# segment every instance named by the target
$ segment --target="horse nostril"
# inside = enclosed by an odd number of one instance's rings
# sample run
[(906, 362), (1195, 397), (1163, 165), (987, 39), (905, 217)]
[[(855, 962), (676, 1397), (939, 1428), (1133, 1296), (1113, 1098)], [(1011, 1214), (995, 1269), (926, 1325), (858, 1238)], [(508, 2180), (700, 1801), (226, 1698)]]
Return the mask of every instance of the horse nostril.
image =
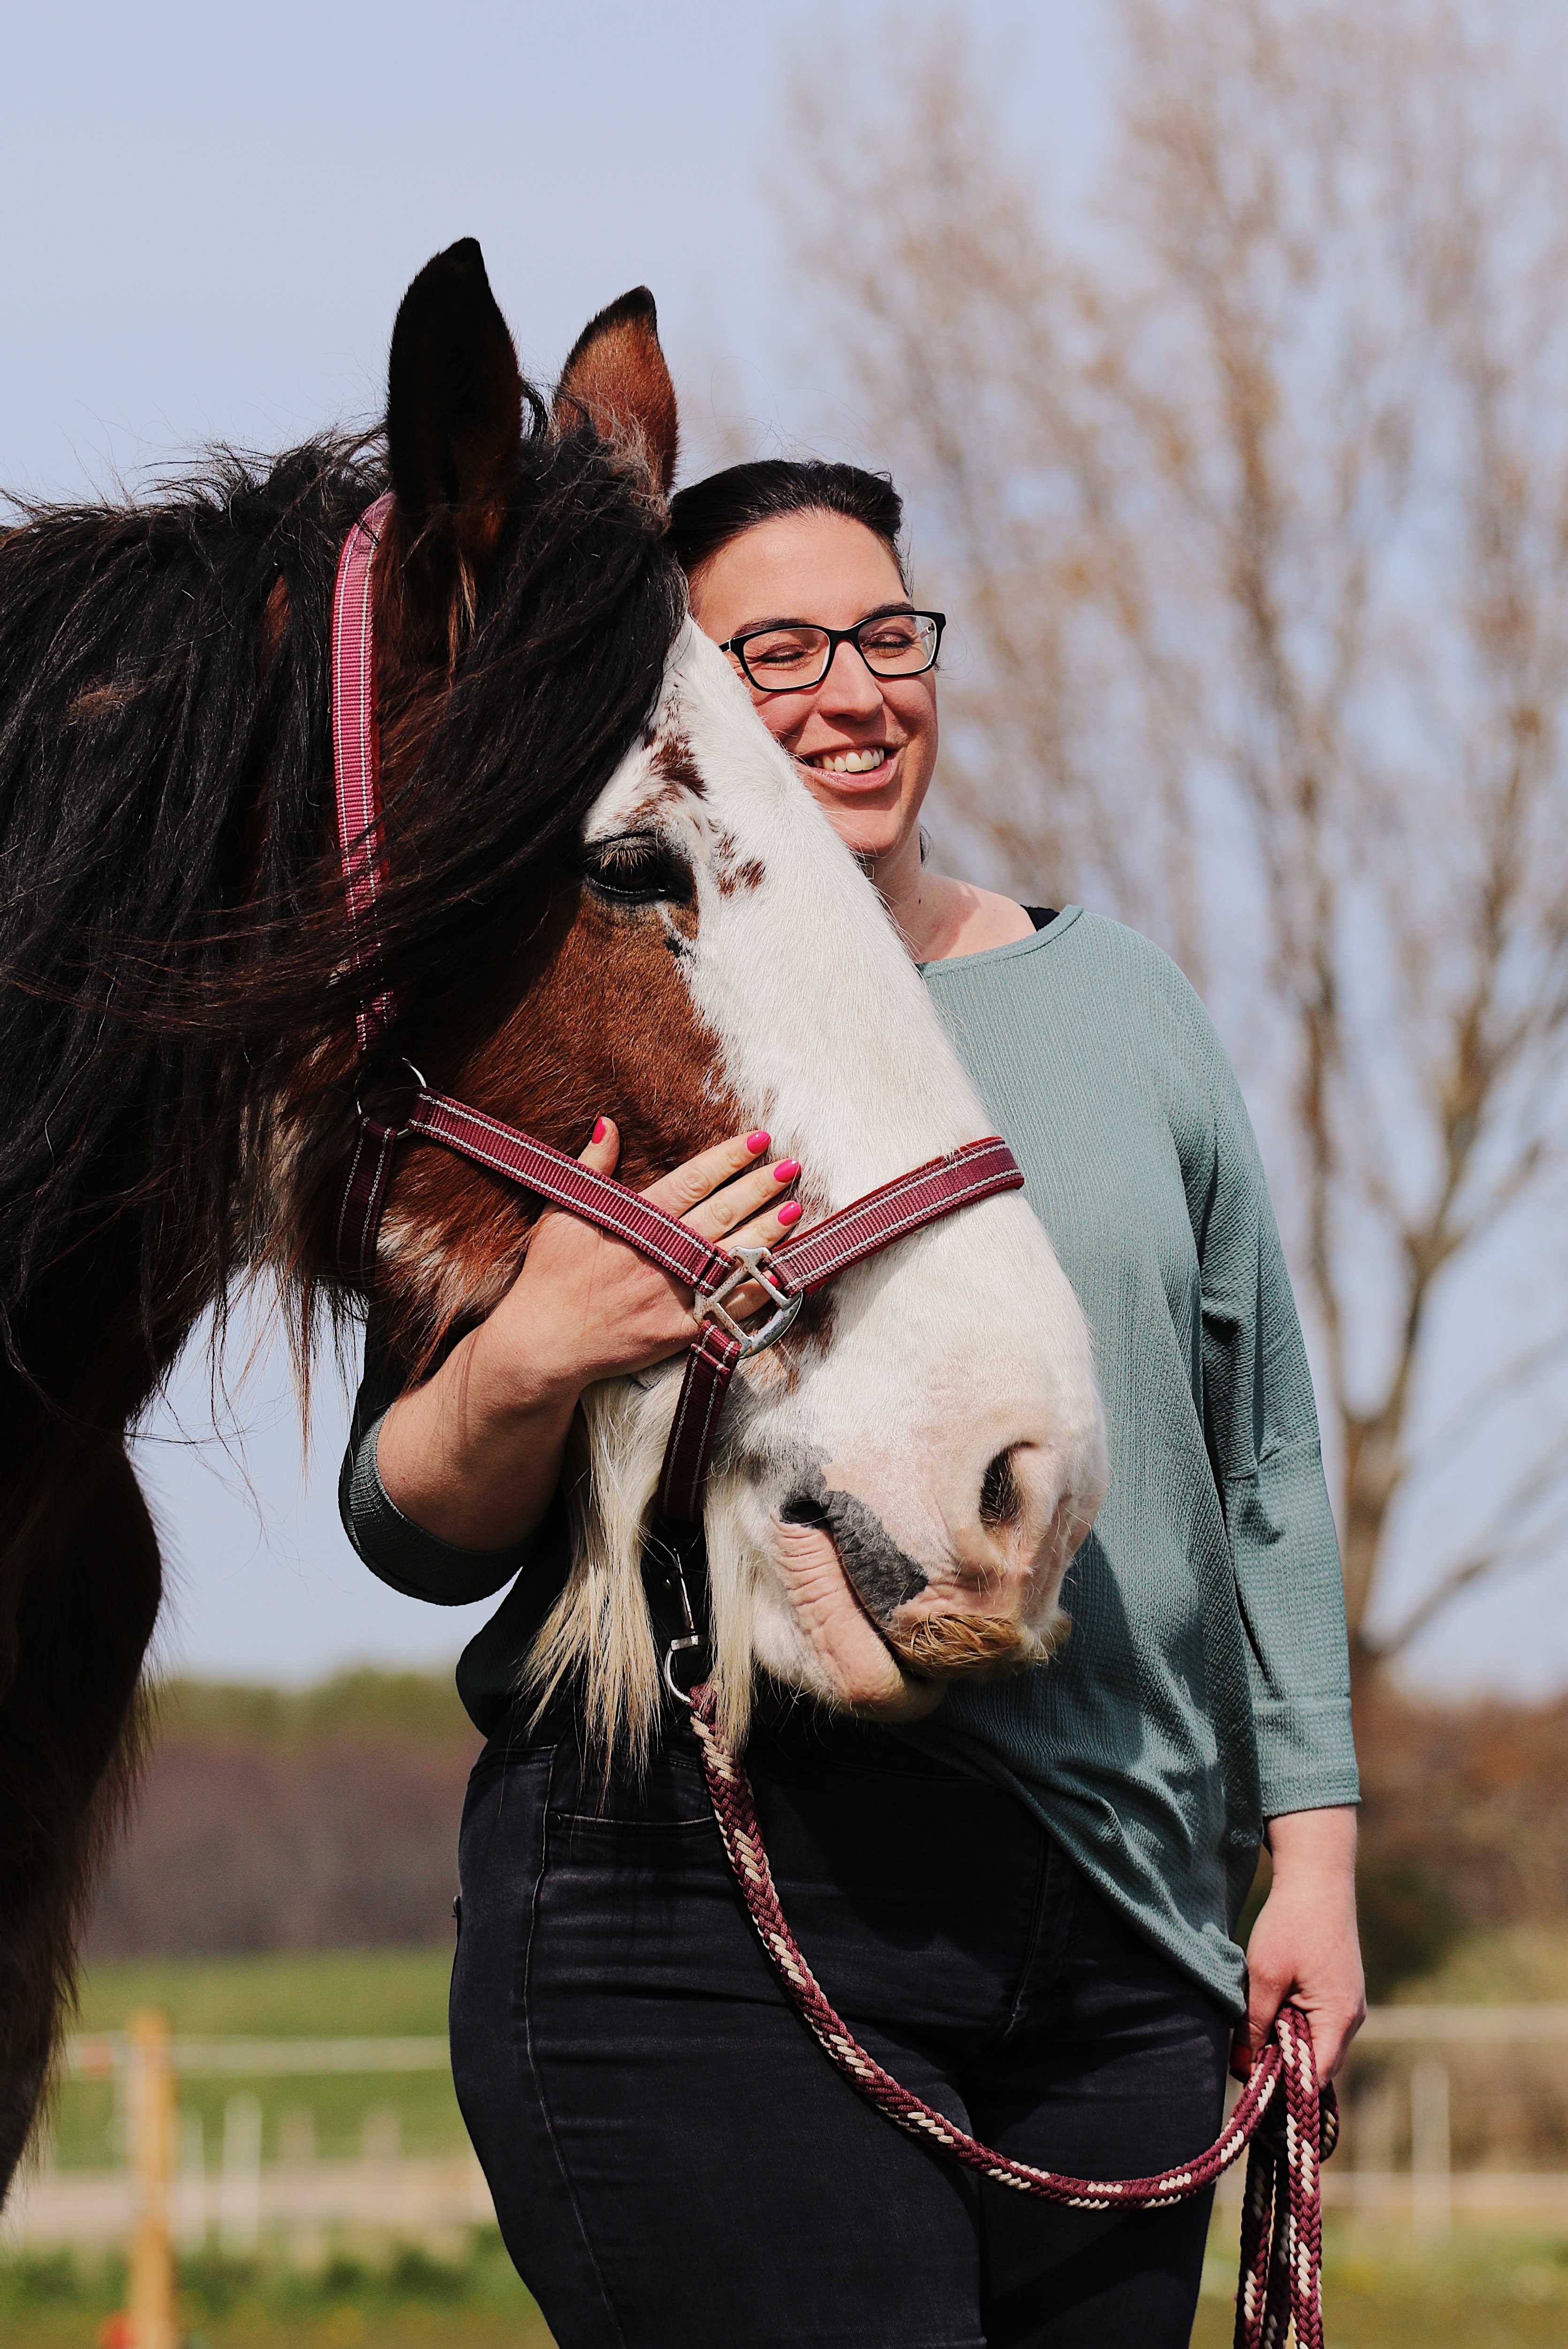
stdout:
[(1022, 1511), (1023, 1500), (1012, 1465), (1012, 1446), (995, 1454), (987, 1468), (981, 1485), (979, 1509), (981, 1522), (988, 1526), (1002, 1527), (1016, 1522)]

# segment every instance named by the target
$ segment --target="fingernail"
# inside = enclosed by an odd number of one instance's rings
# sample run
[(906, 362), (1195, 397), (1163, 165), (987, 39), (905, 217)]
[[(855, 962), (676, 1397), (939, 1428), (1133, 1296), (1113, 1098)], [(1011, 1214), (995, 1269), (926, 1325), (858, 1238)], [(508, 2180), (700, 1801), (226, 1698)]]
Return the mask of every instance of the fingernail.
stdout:
[(792, 1181), (801, 1171), (800, 1163), (793, 1159), (784, 1159), (776, 1164), (772, 1170), (774, 1179), (781, 1184)]
[(746, 1135), (746, 1148), (753, 1154), (759, 1154), (767, 1148), (771, 1140), (770, 1134), (764, 1131), (759, 1130)]
[(607, 1130), (606, 1121), (602, 1115), (597, 1119), (591, 1138), (594, 1143), (599, 1143), (603, 1138)]
[(802, 1203), (793, 1200), (784, 1204), (777, 1211), (776, 1220), (783, 1226), (789, 1226), (798, 1220), (803, 1212)]

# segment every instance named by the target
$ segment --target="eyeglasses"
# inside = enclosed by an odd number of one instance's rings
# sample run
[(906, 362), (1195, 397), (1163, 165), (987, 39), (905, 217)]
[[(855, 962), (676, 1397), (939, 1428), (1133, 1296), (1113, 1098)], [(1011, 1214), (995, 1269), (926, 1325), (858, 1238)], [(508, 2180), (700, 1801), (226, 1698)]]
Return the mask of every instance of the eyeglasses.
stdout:
[(772, 693), (814, 689), (825, 680), (839, 644), (851, 642), (873, 676), (885, 678), (910, 678), (930, 670), (937, 659), (947, 616), (939, 612), (903, 611), (864, 619), (848, 629), (834, 629), (812, 624), (792, 624), (748, 630), (721, 644), (720, 649), (733, 656), (749, 683), (758, 691)]

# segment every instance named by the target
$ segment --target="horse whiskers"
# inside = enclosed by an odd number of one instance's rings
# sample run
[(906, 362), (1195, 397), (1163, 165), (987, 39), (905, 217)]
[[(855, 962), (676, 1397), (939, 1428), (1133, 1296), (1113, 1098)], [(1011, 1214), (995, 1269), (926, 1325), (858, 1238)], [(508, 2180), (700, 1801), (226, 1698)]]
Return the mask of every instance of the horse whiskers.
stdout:
[(1058, 1609), (1045, 1624), (1035, 1631), (995, 1616), (960, 1612), (927, 1615), (904, 1627), (884, 1630), (884, 1637), (900, 1662), (918, 1676), (939, 1677), (962, 1673), (967, 1679), (998, 1677), (1043, 1661), (1064, 1641), (1069, 1620)]

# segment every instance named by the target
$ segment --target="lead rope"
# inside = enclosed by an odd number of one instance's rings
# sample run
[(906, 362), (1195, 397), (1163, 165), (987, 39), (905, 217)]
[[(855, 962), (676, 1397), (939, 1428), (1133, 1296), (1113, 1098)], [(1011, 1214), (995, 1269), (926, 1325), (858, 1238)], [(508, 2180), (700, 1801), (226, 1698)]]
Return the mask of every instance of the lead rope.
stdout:
[(1206, 2189), (1248, 2148), (1234, 2349), (1282, 2349), (1293, 2321), (1297, 2349), (1324, 2349), (1321, 2296), (1321, 2160), (1333, 2151), (1339, 2130), (1333, 2086), (1317, 2087), (1309, 2023), (1298, 2006), (1284, 2006), (1218, 2142), (1189, 2163), (1152, 2177), (1116, 2181), (1080, 2179), (1021, 2163), (980, 2143), (893, 2078), (855, 2038), (817, 1982), (784, 1917), (759, 1827), (749, 1778), (718, 1727), (715, 1692), (705, 1682), (691, 1695), (691, 1715), (711, 1806), (732, 1871), (762, 1943), (793, 2003), (836, 2066), (869, 2102), (908, 2133), (934, 2142), (961, 2164), (1006, 2188), (1081, 2209), (1167, 2208)]

